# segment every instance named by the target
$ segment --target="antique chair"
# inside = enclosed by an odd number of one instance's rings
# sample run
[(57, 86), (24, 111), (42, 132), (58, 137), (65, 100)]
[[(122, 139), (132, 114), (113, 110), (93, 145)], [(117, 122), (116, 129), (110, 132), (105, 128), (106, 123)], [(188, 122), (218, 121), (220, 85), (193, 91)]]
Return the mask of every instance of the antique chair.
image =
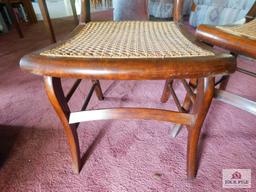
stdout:
[[(67, 136), (72, 158), (73, 171), (77, 173), (81, 170), (81, 162), (77, 129), (79, 122), (112, 119), (137, 119), (166, 121), (178, 124), (187, 125), (188, 131), (187, 160), (187, 178), (195, 178), (197, 170), (197, 146), (201, 128), (212, 100), (214, 92), (214, 76), (219, 75), (227, 75), (234, 72), (236, 67), (235, 59), (232, 55), (216, 51), (209, 47), (197, 42), (193, 36), (187, 32), (181, 21), (182, 0), (176, 0), (174, 8), (174, 22), (130, 21), (115, 22), (111, 21), (103, 22), (90, 22), (90, 1), (82, 0), (82, 10), (79, 25), (65, 41), (54, 44), (47, 48), (32, 53), (23, 57), (20, 62), (20, 67), (24, 70), (44, 77), (45, 88), (50, 101), (61, 121)], [(85, 110), (94, 90), (99, 100), (104, 100), (99, 80), (160, 80), (181, 79), (188, 92), (183, 106), (181, 106), (176, 96), (175, 98), (179, 111), (174, 111), (149, 108), (117, 108), (90, 110)], [(81, 110), (77, 112), (71, 112), (68, 103), (82, 79), (92, 80), (92, 86)], [(78, 78), (66, 96), (64, 94), (61, 82), (61, 78)], [(162, 98), (164, 102), (171, 87), (166, 87)], [(189, 85), (185, 79), (192, 79)]]
[[(251, 58), (256, 60), (256, 17), (255, 19), (256, 13), (256, 2), (251, 9), (246, 17), (247, 23), (242, 25), (234, 26), (207, 26), (203, 25), (199, 26), (196, 32), (196, 35), (198, 39), (209, 44), (218, 46), (229, 50), (236, 56), (240, 54)], [(224, 102), (232, 105), (239, 108), (256, 115), (256, 102), (247, 99), (230, 93), (226, 91), (222, 91), (224, 90), (228, 82), (229, 76), (227, 76), (222, 78), (220, 89), (215, 89), (215, 97), (220, 100)], [(237, 67), (237, 71), (256, 78), (256, 73), (239, 67)]]
[[(255, 40), (256, 22), (255, 18), (256, 12), (256, 1), (251, 7), (244, 20), (248, 22), (254, 19), (255, 20), (247, 24), (228, 27), (218, 26), (220, 27), (214, 27), (202, 25), (197, 28), (196, 34), (197, 38), (211, 46), (216, 45), (231, 50), (235, 56), (238, 54), (242, 54), (250, 57), (255, 59)], [(220, 85), (220, 89), (215, 89), (215, 98), (224, 102), (245, 110), (253, 114), (256, 114), (256, 107), (255, 102), (249, 100), (227, 92), (222, 91), (224, 90), (228, 82), (230, 76), (223, 76), (215, 85)], [(166, 102), (170, 96), (174, 92), (168, 87), (172, 86), (173, 80), (166, 81), (165, 87), (166, 97), (162, 98), (162, 102)], [(178, 124), (172, 129), (171, 135), (172, 137), (176, 137), (183, 126)], [(251, 76), (256, 77), (256, 74), (254, 73), (238, 67), (237, 71), (244, 73)]]

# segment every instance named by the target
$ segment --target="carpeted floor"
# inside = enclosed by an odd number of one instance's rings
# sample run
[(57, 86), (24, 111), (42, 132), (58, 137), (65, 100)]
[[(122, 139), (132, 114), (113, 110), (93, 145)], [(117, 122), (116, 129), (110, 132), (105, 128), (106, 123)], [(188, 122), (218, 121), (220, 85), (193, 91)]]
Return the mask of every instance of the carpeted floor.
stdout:
[[(44, 28), (40, 25), (25, 27), (25, 39), (18, 39), (17, 35), (13, 32), (0, 37), (0, 56), (0, 175), (0, 192), (30, 191), (57, 192), (83, 191), (104, 192), (157, 192), (171, 192), (175, 191), (186, 192), (192, 191), (201, 192), (225, 191), (222, 187), (222, 169), (233, 168), (243, 168), (252, 169), (252, 188), (247, 190), (225, 190), (229, 191), (256, 191), (256, 152), (256, 121), (255, 116), (214, 100), (204, 125), (200, 142), (200, 157), (198, 174), (196, 179), (191, 181), (186, 180), (186, 145), (187, 133), (184, 128), (176, 139), (171, 138), (169, 134), (172, 124), (162, 122), (133, 120), (129, 121), (101, 121), (82, 123), (78, 129), (84, 165), (80, 174), (76, 175), (72, 172), (69, 151), (63, 129), (43, 90), (42, 78), (21, 71), (18, 66), (18, 62), (21, 56), (25, 54), (48, 44), (47, 36), (41, 32)], [(156, 107), (170, 109), (175, 109), (173, 99), (166, 104), (160, 104), (160, 98), (164, 83), (163, 81), (101, 81), (106, 99), (105, 101), (99, 101), (94, 97), (89, 108), (131, 106)], [(256, 88), (255, 79), (236, 72), (231, 78), (227, 89), (241, 95), (246, 95), (250, 98), (256, 100)], [(75, 99), (71, 100), (71, 107), (74, 112), (80, 108), (84, 97), (88, 94), (89, 81), (84, 80), (75, 95)], [(56, 23), (56, 28), (60, 38), (74, 27), (71, 21), (64, 25), (60, 22)], [(255, 62), (244, 58), (239, 58), (239, 65), (256, 70)], [(179, 96), (183, 97), (184, 91), (178, 80), (175, 84), (175, 89)], [(64, 80), (64, 85), (67, 89), (74, 80)]]

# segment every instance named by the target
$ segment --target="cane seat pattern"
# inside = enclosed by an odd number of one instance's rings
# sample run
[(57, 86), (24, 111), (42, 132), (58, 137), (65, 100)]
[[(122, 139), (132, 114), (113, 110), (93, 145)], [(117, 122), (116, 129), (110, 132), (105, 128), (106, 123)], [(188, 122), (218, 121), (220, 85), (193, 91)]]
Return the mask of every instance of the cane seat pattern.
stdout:
[(253, 20), (245, 24), (236, 26), (226, 27), (217, 27), (220, 29), (225, 31), (226, 32), (236, 35), (248, 37), (256, 40), (256, 19)]
[(186, 38), (174, 22), (163, 22), (141, 21), (130, 21), (118, 22), (110, 21), (108, 22), (91, 22), (83, 26), (81, 30), (68, 40), (51, 49), (42, 52), (41, 55), (55, 57), (93, 58), (165, 58), (188, 57), (210, 56), (215, 54), (196, 45)]

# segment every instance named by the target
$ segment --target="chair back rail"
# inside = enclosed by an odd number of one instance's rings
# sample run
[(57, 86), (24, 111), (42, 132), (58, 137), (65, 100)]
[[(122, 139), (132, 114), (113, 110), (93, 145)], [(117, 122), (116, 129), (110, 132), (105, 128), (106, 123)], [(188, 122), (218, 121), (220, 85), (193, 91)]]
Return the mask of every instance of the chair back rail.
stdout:
[(91, 4), (90, 6), (90, 0), (81, 0), (81, 11), (80, 20), (80, 24), (89, 22), (91, 19), (90, 8)]
[(252, 20), (256, 17), (256, 0), (254, 4), (248, 13), (246, 17), (246, 21), (248, 22)]
[[(81, 7), (80, 24), (82, 24), (90, 21), (91, 17), (90, 14), (90, 10), (91, 4), (90, 0), (81, 0)], [(179, 23), (182, 21), (182, 11), (184, 0), (174, 0), (173, 16), (174, 22)]]

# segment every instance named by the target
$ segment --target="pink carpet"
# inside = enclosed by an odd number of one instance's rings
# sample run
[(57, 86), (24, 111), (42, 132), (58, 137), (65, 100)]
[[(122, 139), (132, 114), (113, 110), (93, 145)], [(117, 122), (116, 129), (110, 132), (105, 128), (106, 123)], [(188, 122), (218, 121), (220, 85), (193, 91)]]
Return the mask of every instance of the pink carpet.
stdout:
[[(133, 120), (129, 121), (99, 121), (82, 123), (79, 128), (80, 145), (85, 163), (80, 174), (76, 175), (72, 172), (69, 151), (63, 129), (43, 90), (42, 78), (21, 71), (17, 65), (20, 57), (27, 52), (18, 49), (16, 54), (10, 55), (6, 53), (2, 54), (0, 62), (0, 192), (31, 192), (68, 192), (72, 191), (113, 192), (171, 192), (175, 191), (186, 192), (245, 191), (256, 191), (256, 119), (253, 115), (217, 101), (213, 102), (203, 128), (200, 143), (200, 158), (198, 174), (196, 180), (187, 181), (185, 172), (186, 158), (186, 145), (187, 133), (184, 128), (176, 139), (171, 138), (169, 134), (172, 124), (162, 122)], [(141, 106), (145, 107), (174, 108), (174, 103), (171, 99), (166, 105), (159, 102), (164, 82), (162, 81), (101, 81), (106, 97), (106, 101), (99, 101), (94, 97), (89, 108), (124, 106)], [(222, 185), (222, 169), (228, 168), (246, 168), (252, 170), (252, 188), (239, 190), (223, 190)], [(236, 72), (229, 82), (227, 89), (241, 95), (246, 95), (251, 99), (256, 100), (256, 88), (255, 79)], [(71, 103), (72, 110), (76, 111), (81, 107), (82, 101), (88, 91), (90, 81), (84, 80)], [(239, 65), (256, 70), (255, 62), (240, 57)], [(183, 96), (184, 91), (180, 83), (176, 81), (175, 88), (179, 96)], [(64, 80), (64, 84), (67, 89), (74, 80)], [(25, 40), (15, 39), (19, 42), (25, 42)], [(43, 47), (45, 43), (37, 46)], [(31, 50), (36, 49), (31, 46)]]

